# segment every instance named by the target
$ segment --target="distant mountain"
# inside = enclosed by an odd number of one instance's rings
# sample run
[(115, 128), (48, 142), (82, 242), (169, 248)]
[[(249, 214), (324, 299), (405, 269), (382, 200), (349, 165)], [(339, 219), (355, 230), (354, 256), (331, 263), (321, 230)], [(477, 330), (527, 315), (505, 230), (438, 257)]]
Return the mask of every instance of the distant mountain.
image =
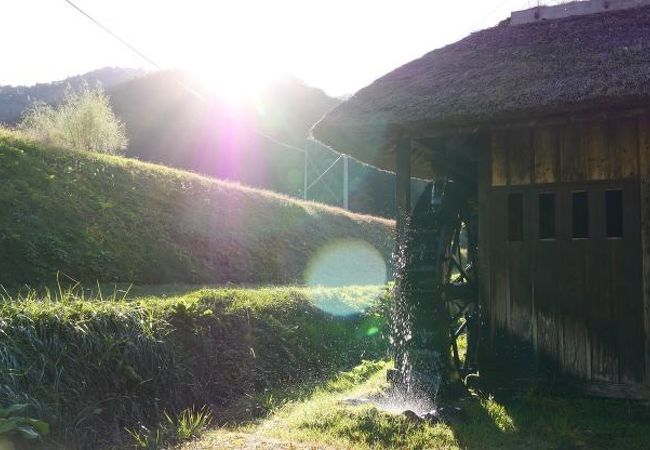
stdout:
[(0, 86), (0, 123), (12, 124), (18, 121), (21, 115), (33, 102), (38, 101), (54, 104), (60, 101), (68, 85), (74, 89), (78, 89), (84, 81), (92, 88), (99, 83), (105, 88), (109, 88), (115, 85), (146, 74), (146, 70), (138, 69), (107, 67), (83, 74), (48, 83), (41, 83), (30, 86)]

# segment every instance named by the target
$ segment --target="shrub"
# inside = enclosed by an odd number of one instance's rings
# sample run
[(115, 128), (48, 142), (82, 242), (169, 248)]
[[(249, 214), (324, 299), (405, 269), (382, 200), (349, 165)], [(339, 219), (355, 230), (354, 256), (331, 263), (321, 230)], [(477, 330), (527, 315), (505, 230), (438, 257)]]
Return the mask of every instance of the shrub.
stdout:
[(134, 446), (139, 449), (148, 450), (156, 450), (162, 447), (163, 444), (171, 444), (195, 438), (201, 435), (211, 423), (213, 419), (212, 413), (205, 405), (202, 409), (197, 409), (193, 407), (185, 409), (175, 417), (173, 417), (165, 411), (163, 414), (165, 420), (154, 429), (149, 429), (145, 426), (141, 425), (140, 429), (127, 429), (128, 434), (133, 438)]
[(97, 152), (114, 154), (122, 151), (126, 148), (127, 142), (125, 127), (116, 117), (111, 109), (109, 101), (102, 88), (90, 89), (86, 84), (77, 92), (68, 89), (61, 105), (56, 108), (44, 103), (36, 103), (26, 112), (17, 128), (31, 138), (49, 145), (76, 150), (88, 150)]

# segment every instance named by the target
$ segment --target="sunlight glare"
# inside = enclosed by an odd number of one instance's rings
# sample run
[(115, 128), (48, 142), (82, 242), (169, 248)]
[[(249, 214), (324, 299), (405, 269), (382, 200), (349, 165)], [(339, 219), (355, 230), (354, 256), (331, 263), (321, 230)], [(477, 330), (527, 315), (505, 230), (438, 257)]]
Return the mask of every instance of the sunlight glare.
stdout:
[(267, 67), (254, 65), (252, 63), (240, 64), (228, 63), (222, 60), (217, 60), (193, 68), (192, 71), (206, 89), (221, 99), (235, 105), (246, 103), (255, 103), (265, 87), (281, 76)]

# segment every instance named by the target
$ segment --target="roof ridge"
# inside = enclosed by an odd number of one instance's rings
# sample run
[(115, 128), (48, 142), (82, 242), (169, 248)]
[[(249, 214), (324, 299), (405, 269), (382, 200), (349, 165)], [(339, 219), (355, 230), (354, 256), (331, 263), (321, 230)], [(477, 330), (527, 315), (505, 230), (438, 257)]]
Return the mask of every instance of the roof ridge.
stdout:
[(507, 22), (510, 25), (519, 25), (543, 22), (544, 21), (562, 19), (572, 17), (589, 15), (631, 9), (650, 5), (650, 0), (578, 0), (567, 3), (563, 3), (555, 5), (542, 5), (518, 11), (512, 12)]

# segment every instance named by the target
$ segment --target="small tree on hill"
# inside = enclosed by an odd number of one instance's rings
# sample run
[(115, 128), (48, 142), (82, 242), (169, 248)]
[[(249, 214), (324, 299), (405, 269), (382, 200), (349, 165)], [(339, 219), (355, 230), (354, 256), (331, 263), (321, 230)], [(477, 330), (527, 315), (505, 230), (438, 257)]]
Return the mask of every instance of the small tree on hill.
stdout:
[(57, 108), (44, 103), (36, 103), (25, 113), (18, 126), (20, 130), (32, 138), (50, 145), (79, 150), (87, 150), (113, 154), (121, 152), (126, 148), (127, 142), (125, 126), (114, 114), (110, 106), (109, 100), (101, 87), (92, 90), (86, 84), (77, 92), (67, 91), (63, 101)]

